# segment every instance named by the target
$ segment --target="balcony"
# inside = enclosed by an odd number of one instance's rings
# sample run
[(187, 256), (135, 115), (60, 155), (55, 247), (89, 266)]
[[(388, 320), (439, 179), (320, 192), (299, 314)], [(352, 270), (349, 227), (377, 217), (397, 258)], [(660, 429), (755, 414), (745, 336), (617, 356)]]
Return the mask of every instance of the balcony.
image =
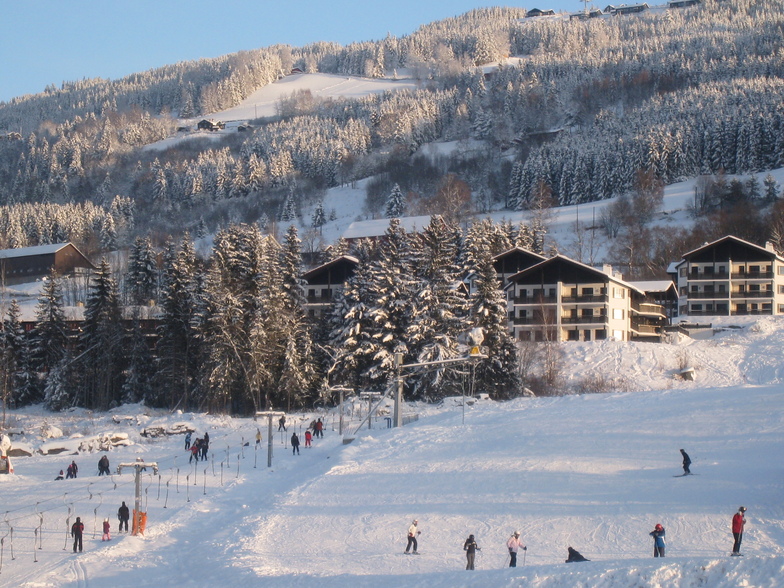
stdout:
[(562, 316), (561, 319), (561, 324), (565, 325), (572, 324), (599, 324), (606, 323), (607, 319), (606, 316)]
[(773, 279), (774, 275), (772, 271), (761, 271), (759, 272), (733, 272), (731, 276), (733, 280), (742, 280), (746, 279), (753, 280), (769, 280)]
[(649, 315), (661, 317), (665, 317), (664, 307), (661, 305), (653, 303), (646, 303), (634, 304), (631, 305), (631, 309), (639, 314), (644, 315)]
[(583, 296), (562, 296), (562, 303), (566, 304), (573, 303), (608, 303), (608, 295), (585, 295)]
[(556, 296), (534, 296), (532, 297), (513, 297), (511, 300), (514, 305), (531, 305), (550, 304), (554, 304), (558, 301)]
[(716, 299), (720, 300), (729, 298), (728, 294), (725, 290), (724, 292), (688, 292), (687, 296), (689, 300), (695, 300)]
[(774, 295), (772, 290), (768, 291), (756, 291), (736, 292), (732, 292), (731, 298), (734, 300), (741, 299), (750, 299), (769, 298), (773, 298)]
[(729, 279), (729, 274), (725, 271), (723, 272), (717, 272), (713, 273), (705, 272), (692, 272), (688, 274), (688, 280), (693, 281), (709, 281), (714, 280), (721, 281), (725, 281)]

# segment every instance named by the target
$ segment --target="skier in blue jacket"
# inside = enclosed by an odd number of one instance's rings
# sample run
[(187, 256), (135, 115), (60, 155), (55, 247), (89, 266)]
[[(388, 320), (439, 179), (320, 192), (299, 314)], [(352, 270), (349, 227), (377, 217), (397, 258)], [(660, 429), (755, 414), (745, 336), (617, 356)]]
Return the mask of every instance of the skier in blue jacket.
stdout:
[(654, 538), (654, 557), (665, 557), (665, 528), (660, 524), (656, 524), (654, 531), (648, 534)]

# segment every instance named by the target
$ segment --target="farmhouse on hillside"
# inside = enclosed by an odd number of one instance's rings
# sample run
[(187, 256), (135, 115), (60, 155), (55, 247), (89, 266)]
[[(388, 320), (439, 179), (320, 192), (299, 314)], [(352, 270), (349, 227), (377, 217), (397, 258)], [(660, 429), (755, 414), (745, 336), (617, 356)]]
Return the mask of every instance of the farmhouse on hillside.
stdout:
[(72, 243), (55, 244), (0, 250), (0, 275), (6, 284), (16, 284), (30, 282), (40, 279), (49, 275), (53, 268), (58, 275), (64, 276), (96, 269), (94, 265)]

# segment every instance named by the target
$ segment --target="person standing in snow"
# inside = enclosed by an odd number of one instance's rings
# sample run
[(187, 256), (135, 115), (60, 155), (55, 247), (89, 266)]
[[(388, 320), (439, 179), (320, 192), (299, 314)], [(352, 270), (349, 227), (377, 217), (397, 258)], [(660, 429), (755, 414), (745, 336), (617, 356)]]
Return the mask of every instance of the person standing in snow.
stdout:
[(660, 524), (656, 524), (654, 530), (648, 534), (654, 538), (654, 557), (665, 557), (665, 531), (664, 527)]
[(106, 455), (103, 455), (98, 463), (98, 476), (106, 475), (110, 475), (110, 466), (108, 458)]
[(407, 539), (407, 545), (405, 551), (406, 555), (413, 546), (413, 554), (417, 554), (417, 549), (418, 545), (417, 540), (417, 536), (421, 534), (417, 527), (418, 523), (418, 520), (414, 519), (408, 530)]
[(295, 431), (292, 435), (291, 440), (293, 455), (298, 454), (300, 453), (299, 448), (300, 443), (297, 435)]
[(286, 418), (285, 420), (285, 415), (282, 415), (279, 420), (279, 426), (278, 431), (284, 430), (282, 431), (286, 432), (286, 428), (285, 424)]
[(118, 518), (119, 522), (118, 533), (122, 532), (124, 526), (126, 534), (128, 531), (128, 523), (130, 516), (129, 508), (123, 500), (121, 507), (120, 506), (118, 510)]
[(192, 432), (188, 431), (185, 436), (185, 446), (184, 448), (186, 451), (190, 449), (191, 442), (192, 436)]
[(320, 438), (324, 437), (323, 436), (323, 423), (320, 417), (315, 424), (315, 437)]
[(206, 431), (200, 445), (201, 455), (202, 460), (207, 461), (207, 456), (209, 445), (209, 435)]
[(262, 436), (261, 432), (259, 428), (257, 428), (257, 432), (255, 437), (256, 441), (256, 445), (258, 446), (260, 445), (262, 440)]
[(680, 453), (682, 454), (683, 460), (682, 464), (685, 475), (691, 474), (689, 466), (692, 464), (690, 458), (684, 449), (680, 449)]
[(189, 460), (190, 464), (195, 459), (198, 463), (199, 457), (201, 440), (197, 438), (192, 445), (189, 450), (191, 454)]
[(509, 552), (510, 558), (510, 562), (509, 567), (516, 567), (517, 555), (519, 549), (526, 551), (527, 547), (523, 545), (520, 539), (520, 532), (516, 530), (507, 542), (507, 547)]
[(474, 570), (475, 559), (475, 555), (477, 550), (482, 550), (478, 546), (476, 542), (473, 534), (470, 534), (464, 543), (464, 550), (466, 553), (467, 562), (466, 566), (466, 570)]
[(306, 430), (304, 435), (305, 437), (305, 447), (307, 448), (311, 447), (312, 435), (310, 430)]
[(102, 541), (109, 541), (111, 540), (110, 533), (110, 523), (108, 518), (106, 518), (103, 523), (103, 530)]
[(76, 553), (78, 546), (78, 551), (82, 552), (83, 543), (82, 538), (83, 536), (84, 526), (79, 517), (77, 517), (75, 522), (71, 528), (71, 535), (74, 539), (73, 548), (73, 552)]
[(732, 556), (741, 556), (740, 549), (746, 520), (745, 517), (746, 508), (742, 505), (733, 517), (732, 522), (732, 530), (734, 541)]

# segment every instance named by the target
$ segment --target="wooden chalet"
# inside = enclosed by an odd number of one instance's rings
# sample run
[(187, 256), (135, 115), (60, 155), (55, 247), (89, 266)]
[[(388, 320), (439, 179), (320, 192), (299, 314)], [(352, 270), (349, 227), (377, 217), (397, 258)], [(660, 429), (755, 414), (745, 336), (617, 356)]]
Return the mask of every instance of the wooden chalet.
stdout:
[(203, 119), (197, 125), (198, 130), (207, 130), (212, 132), (221, 130), (225, 129), (225, 125), (224, 121)]
[[(391, 219), (386, 218), (364, 221), (358, 221), (351, 223), (344, 233), (342, 234), (342, 238), (351, 243), (364, 239), (379, 240), (383, 238), (389, 228)], [(433, 217), (429, 216), (416, 216), (412, 217), (402, 217), (398, 219), (402, 228), (408, 233), (415, 233), (420, 231), (429, 225)]]
[(672, 0), (667, 3), (668, 8), (684, 8), (693, 6), (701, 4), (701, 0)]
[(0, 250), (0, 275), (6, 284), (16, 284), (36, 281), (49, 275), (53, 269), (61, 276), (71, 275), (96, 269), (94, 265), (72, 243), (61, 243), (56, 244)]
[(551, 9), (543, 10), (536, 8), (530, 10), (526, 13), (526, 17), (528, 18), (546, 16), (554, 16), (555, 14), (554, 10)]
[(344, 255), (310, 270), (302, 275), (305, 284), (306, 294), (306, 311), (309, 316), (314, 317), (320, 316), (328, 312), (336, 295), (343, 290), (347, 281), (354, 273), (359, 263), (358, 259), (352, 256)]
[(649, 5), (646, 3), (635, 4), (628, 5), (624, 4), (618, 6), (608, 5), (603, 12), (614, 15), (618, 15), (637, 14), (649, 10)]

